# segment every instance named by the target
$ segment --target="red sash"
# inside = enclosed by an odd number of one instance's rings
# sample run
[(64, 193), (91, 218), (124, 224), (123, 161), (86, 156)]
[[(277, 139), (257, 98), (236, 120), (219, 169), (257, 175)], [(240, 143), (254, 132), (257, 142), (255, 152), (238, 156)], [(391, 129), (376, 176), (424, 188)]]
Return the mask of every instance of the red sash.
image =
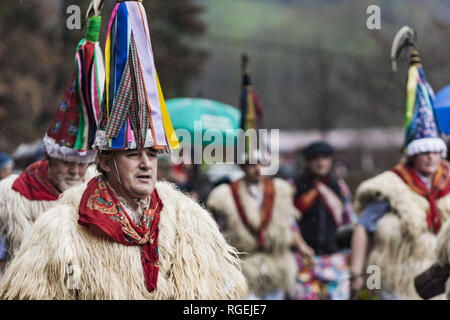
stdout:
[(48, 201), (53, 201), (57, 200), (61, 192), (53, 185), (48, 175), (48, 165), (47, 160), (40, 160), (29, 165), (19, 176), (14, 182), (12, 186), (12, 189), (18, 192), (29, 200)]
[(135, 224), (124, 209), (112, 191), (107, 185), (102, 176), (98, 176), (90, 181), (82, 197), (79, 209), (79, 218), (78, 223), (83, 226), (88, 227), (92, 225), (96, 226), (111, 237), (115, 241), (128, 246), (137, 245), (141, 245), (141, 259), (147, 288), (150, 293), (157, 287), (158, 269), (158, 240), (160, 213), (163, 207), (163, 204), (155, 188), (151, 196), (151, 207), (144, 212), (138, 225)]
[(257, 236), (259, 246), (262, 247), (264, 246), (264, 241), (263, 232), (267, 229), (268, 225), (271, 220), (273, 213), (275, 190), (273, 180), (269, 179), (264, 179), (264, 195), (261, 212), (262, 216), (261, 223), (260, 227), (258, 228), (250, 224), (248, 220), (243, 206), (239, 194), (239, 186), (240, 180), (230, 183), (231, 192), (238, 212), (244, 224), (253, 235)]
[(434, 176), (430, 190), (427, 187), (417, 175), (413, 167), (403, 164), (399, 164), (391, 170), (396, 173), (413, 191), (424, 197), (428, 200), (430, 206), (427, 212), (427, 221), (428, 229), (436, 234), (439, 232), (441, 226), (440, 215), (436, 202), (436, 200), (445, 196), (450, 192), (450, 164), (443, 159), (440, 166)]
[(339, 196), (331, 188), (327, 186), (326, 181), (320, 180), (313, 182), (313, 187), (308, 191), (298, 197), (295, 202), (295, 206), (304, 214), (309, 211), (319, 198), (324, 205), (328, 214), (332, 217), (335, 224), (338, 228), (344, 224), (344, 205)]

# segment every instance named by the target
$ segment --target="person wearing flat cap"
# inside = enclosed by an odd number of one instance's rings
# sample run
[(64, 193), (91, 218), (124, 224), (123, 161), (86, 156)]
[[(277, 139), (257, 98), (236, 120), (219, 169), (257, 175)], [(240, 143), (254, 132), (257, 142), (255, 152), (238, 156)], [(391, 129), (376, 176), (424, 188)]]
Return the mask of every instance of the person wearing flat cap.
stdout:
[(337, 232), (342, 227), (352, 224), (355, 219), (351, 207), (350, 192), (348, 187), (343, 180), (335, 177), (332, 173), (334, 150), (326, 141), (318, 141), (310, 144), (303, 150), (303, 154), (306, 167), (302, 175), (295, 180), (296, 193), (295, 198), (295, 205), (302, 213), (298, 223), (298, 228), (309, 249), (300, 251), (298, 259), (299, 265), (296, 288), (296, 299), (302, 300), (306, 299), (313, 300), (343, 300), (349, 298), (348, 263), (349, 252), (338, 245)]

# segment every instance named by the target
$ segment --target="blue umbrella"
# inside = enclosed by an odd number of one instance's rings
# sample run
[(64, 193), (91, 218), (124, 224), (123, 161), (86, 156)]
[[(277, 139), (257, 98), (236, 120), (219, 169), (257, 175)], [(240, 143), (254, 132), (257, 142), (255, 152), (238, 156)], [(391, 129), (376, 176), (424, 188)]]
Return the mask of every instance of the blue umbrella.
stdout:
[[(166, 101), (167, 109), (173, 124), (174, 130), (184, 129), (188, 131), (191, 137), (191, 142), (194, 142), (194, 136), (204, 135), (207, 132), (213, 135), (222, 135), (222, 141), (225, 145), (227, 138), (234, 137), (230, 141), (234, 141), (235, 133), (227, 130), (235, 130), (240, 128), (241, 112), (237, 108), (214, 100), (199, 98), (174, 98)], [(201, 140), (203, 145), (208, 145), (215, 142)]]
[(448, 85), (442, 89), (436, 94), (435, 99), (435, 112), (439, 128), (443, 134), (450, 135), (450, 85)]

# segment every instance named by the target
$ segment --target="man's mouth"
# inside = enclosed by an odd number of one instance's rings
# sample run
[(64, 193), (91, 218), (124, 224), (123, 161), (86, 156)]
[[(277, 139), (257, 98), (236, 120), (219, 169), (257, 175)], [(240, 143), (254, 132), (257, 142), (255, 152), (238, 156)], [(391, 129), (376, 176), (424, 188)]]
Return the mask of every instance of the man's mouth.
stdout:
[(136, 176), (138, 180), (142, 181), (143, 182), (147, 182), (151, 179), (151, 175), (149, 174), (140, 174)]
[(80, 179), (66, 179), (66, 181), (65, 179), (66, 183), (71, 184), (75, 184), (80, 182)]

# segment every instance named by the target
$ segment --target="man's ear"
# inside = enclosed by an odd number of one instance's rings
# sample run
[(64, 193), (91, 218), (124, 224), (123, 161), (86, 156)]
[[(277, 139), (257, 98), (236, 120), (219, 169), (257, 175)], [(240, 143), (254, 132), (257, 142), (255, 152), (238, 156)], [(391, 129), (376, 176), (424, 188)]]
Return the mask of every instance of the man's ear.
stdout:
[(100, 153), (99, 158), (99, 165), (102, 170), (107, 173), (111, 172), (112, 168), (112, 159), (111, 154)]

